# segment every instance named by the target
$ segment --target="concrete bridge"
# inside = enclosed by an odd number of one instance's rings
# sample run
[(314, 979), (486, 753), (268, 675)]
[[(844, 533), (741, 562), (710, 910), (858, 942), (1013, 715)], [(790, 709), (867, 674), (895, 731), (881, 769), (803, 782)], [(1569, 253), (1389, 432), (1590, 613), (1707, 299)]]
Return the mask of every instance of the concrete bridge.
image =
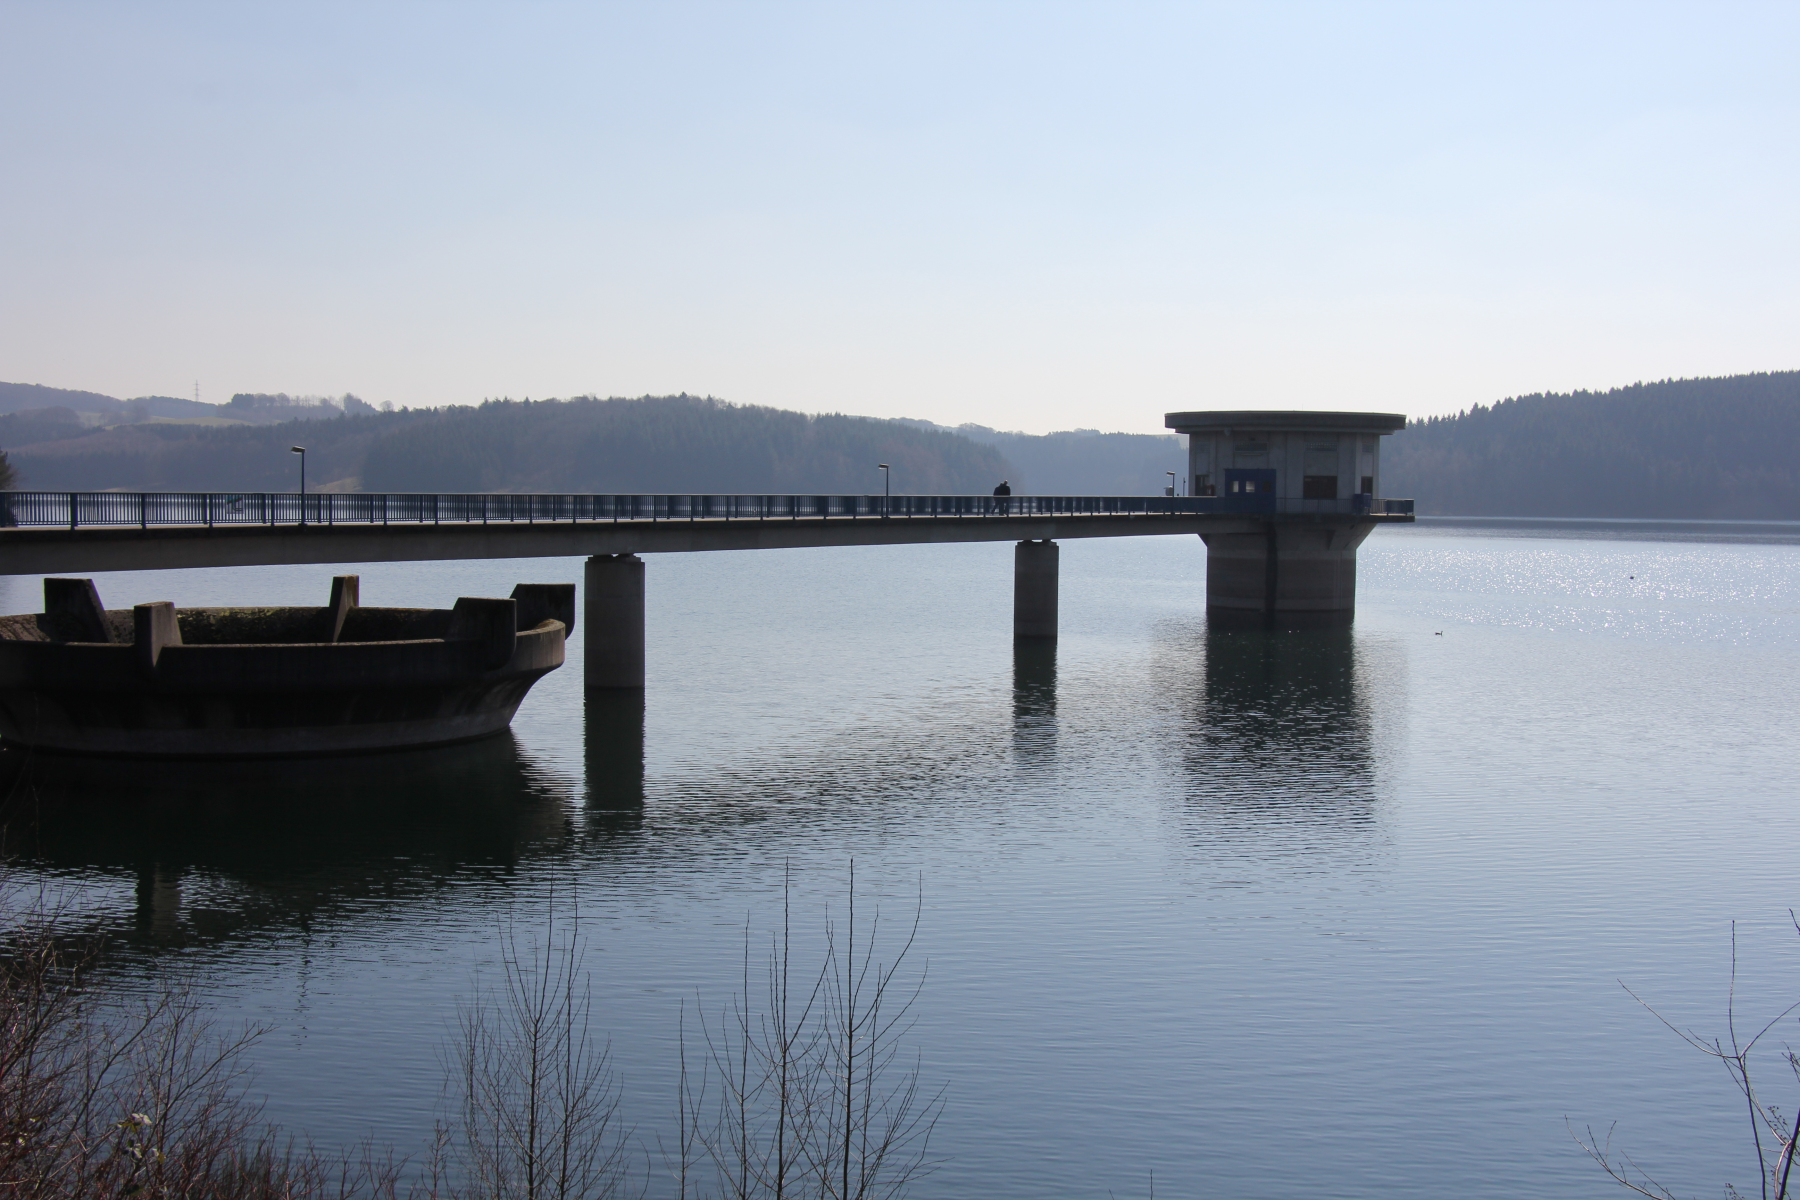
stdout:
[(19, 525), (0, 529), (0, 573), (17, 575), (283, 564), (586, 556), (584, 618), (587, 683), (599, 687), (642, 687), (644, 554), (785, 548), (988, 541), (1015, 541), (1015, 635), (1025, 639), (1057, 636), (1058, 542), (1080, 538), (1183, 535), (1230, 542), (1230, 556), (1209, 555), (1208, 605), (1216, 611), (1348, 619), (1354, 611), (1355, 549), (1377, 524), (1412, 521), (1410, 502), (1308, 502), (1245, 512), (1228, 497), (617, 496), (12, 493), (0, 497)]
[(1171, 413), (1168, 424), (1190, 435), (1190, 496), (1080, 497), (549, 494), (0, 493), (0, 574), (27, 575), (255, 565), (584, 556), (584, 665), (588, 687), (643, 687), (644, 554), (734, 550), (983, 541), (1015, 541), (1015, 637), (1043, 640), (1057, 636), (1058, 542), (1091, 537), (1198, 535), (1208, 546), (1207, 605), (1210, 614), (1348, 622), (1354, 612), (1356, 548), (1378, 524), (1413, 521), (1412, 501), (1377, 499), (1374, 447), (1380, 435), (1404, 426), (1402, 417), (1366, 413)]

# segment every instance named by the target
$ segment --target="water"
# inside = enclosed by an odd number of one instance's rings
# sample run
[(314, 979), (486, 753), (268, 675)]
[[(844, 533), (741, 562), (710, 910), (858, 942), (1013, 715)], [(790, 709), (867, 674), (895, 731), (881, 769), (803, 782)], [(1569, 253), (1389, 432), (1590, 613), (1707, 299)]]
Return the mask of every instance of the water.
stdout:
[[(670, 1125), (681, 1008), (718, 1007), (738, 988), (745, 926), (760, 938), (779, 924), (785, 875), (808, 951), (828, 911), (841, 919), (849, 864), (893, 933), (920, 909), (915, 963), (927, 969), (910, 1040), (927, 1083), (947, 1089), (933, 1150), (945, 1163), (916, 1196), (1147, 1196), (1225, 1197), (1615, 1195), (1565, 1126), (1618, 1124), (1616, 1142), (1683, 1194), (1756, 1186), (1740, 1106), (1722, 1070), (1685, 1047), (1620, 988), (1621, 980), (1679, 1024), (1722, 1033), (1735, 920), (1742, 1013), (1768, 1016), (1800, 996), (1800, 940), (1791, 924), (1800, 660), (1800, 528), (1484, 522), (1380, 529), (1361, 549), (1360, 611), (1353, 631), (1277, 635), (1208, 629), (1202, 614), (1204, 551), (1193, 538), (1096, 540), (1063, 545), (1061, 644), (1017, 659), (1010, 643), (1010, 545), (960, 545), (653, 557), (648, 577), (650, 687), (642, 711), (585, 701), (574, 667), (539, 683), (506, 739), (445, 751), (310, 768), (31, 766), (38, 826), (18, 833), (15, 881), (48, 883), (113, 939), (108, 969), (127, 985), (172, 962), (191, 970), (224, 1019), (267, 1026), (254, 1057), (270, 1116), (329, 1145), (374, 1138), (414, 1148), (440, 1113), (443, 1051), (458, 999), (496, 970), (504, 933), (579, 908), (597, 1002), (643, 1146)], [(323, 603), (331, 568), (104, 575), (96, 581), (107, 604)], [(368, 604), (446, 604), (458, 594), (505, 595), (515, 581), (579, 580), (578, 560), (357, 566)], [(37, 579), (0, 580), (4, 612), (36, 609)]]

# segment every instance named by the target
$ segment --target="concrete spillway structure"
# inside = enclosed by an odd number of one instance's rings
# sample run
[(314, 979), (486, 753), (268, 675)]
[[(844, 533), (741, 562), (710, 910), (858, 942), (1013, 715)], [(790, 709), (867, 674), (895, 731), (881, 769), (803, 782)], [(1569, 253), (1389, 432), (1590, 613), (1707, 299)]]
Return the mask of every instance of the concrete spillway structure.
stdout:
[(1205, 411), (1166, 414), (1166, 426), (1188, 436), (1190, 495), (1217, 500), (1217, 512), (1241, 519), (1200, 533), (1208, 549), (1207, 606), (1211, 614), (1349, 621), (1355, 610), (1356, 550), (1378, 522), (1373, 512), (1380, 487), (1380, 438), (1405, 428), (1406, 417), (1396, 414), (1295, 411)]
[(334, 579), (330, 604), (320, 607), (178, 609), (167, 601), (105, 611), (90, 579), (45, 579), (45, 612), (0, 617), (0, 738), (11, 744), (70, 753), (173, 757), (247, 757), (346, 753), (439, 745), (504, 731), (532, 683), (563, 663), (565, 635), (575, 622), (573, 584), (520, 584), (509, 599), (460, 598), (453, 609), (362, 608), (355, 575)]

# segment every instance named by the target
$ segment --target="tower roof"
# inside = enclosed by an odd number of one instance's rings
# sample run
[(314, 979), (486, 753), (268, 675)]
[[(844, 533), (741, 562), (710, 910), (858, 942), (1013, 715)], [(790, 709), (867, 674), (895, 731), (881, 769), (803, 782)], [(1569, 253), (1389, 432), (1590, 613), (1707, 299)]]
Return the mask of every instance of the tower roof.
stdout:
[(1259, 431), (1342, 432), (1387, 435), (1405, 428), (1406, 418), (1402, 414), (1292, 410), (1212, 410), (1165, 414), (1165, 427), (1186, 434), (1222, 431), (1226, 433)]

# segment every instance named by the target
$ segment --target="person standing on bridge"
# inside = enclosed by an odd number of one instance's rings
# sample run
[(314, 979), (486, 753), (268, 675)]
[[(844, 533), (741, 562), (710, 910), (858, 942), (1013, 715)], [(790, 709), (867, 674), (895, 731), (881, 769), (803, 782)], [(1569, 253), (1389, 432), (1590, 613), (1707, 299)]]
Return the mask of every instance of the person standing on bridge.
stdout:
[(1011, 494), (1011, 489), (1008, 480), (1003, 481), (993, 489), (993, 496), (1001, 498), (996, 506), (1003, 513), (1009, 509), (1009, 498)]

